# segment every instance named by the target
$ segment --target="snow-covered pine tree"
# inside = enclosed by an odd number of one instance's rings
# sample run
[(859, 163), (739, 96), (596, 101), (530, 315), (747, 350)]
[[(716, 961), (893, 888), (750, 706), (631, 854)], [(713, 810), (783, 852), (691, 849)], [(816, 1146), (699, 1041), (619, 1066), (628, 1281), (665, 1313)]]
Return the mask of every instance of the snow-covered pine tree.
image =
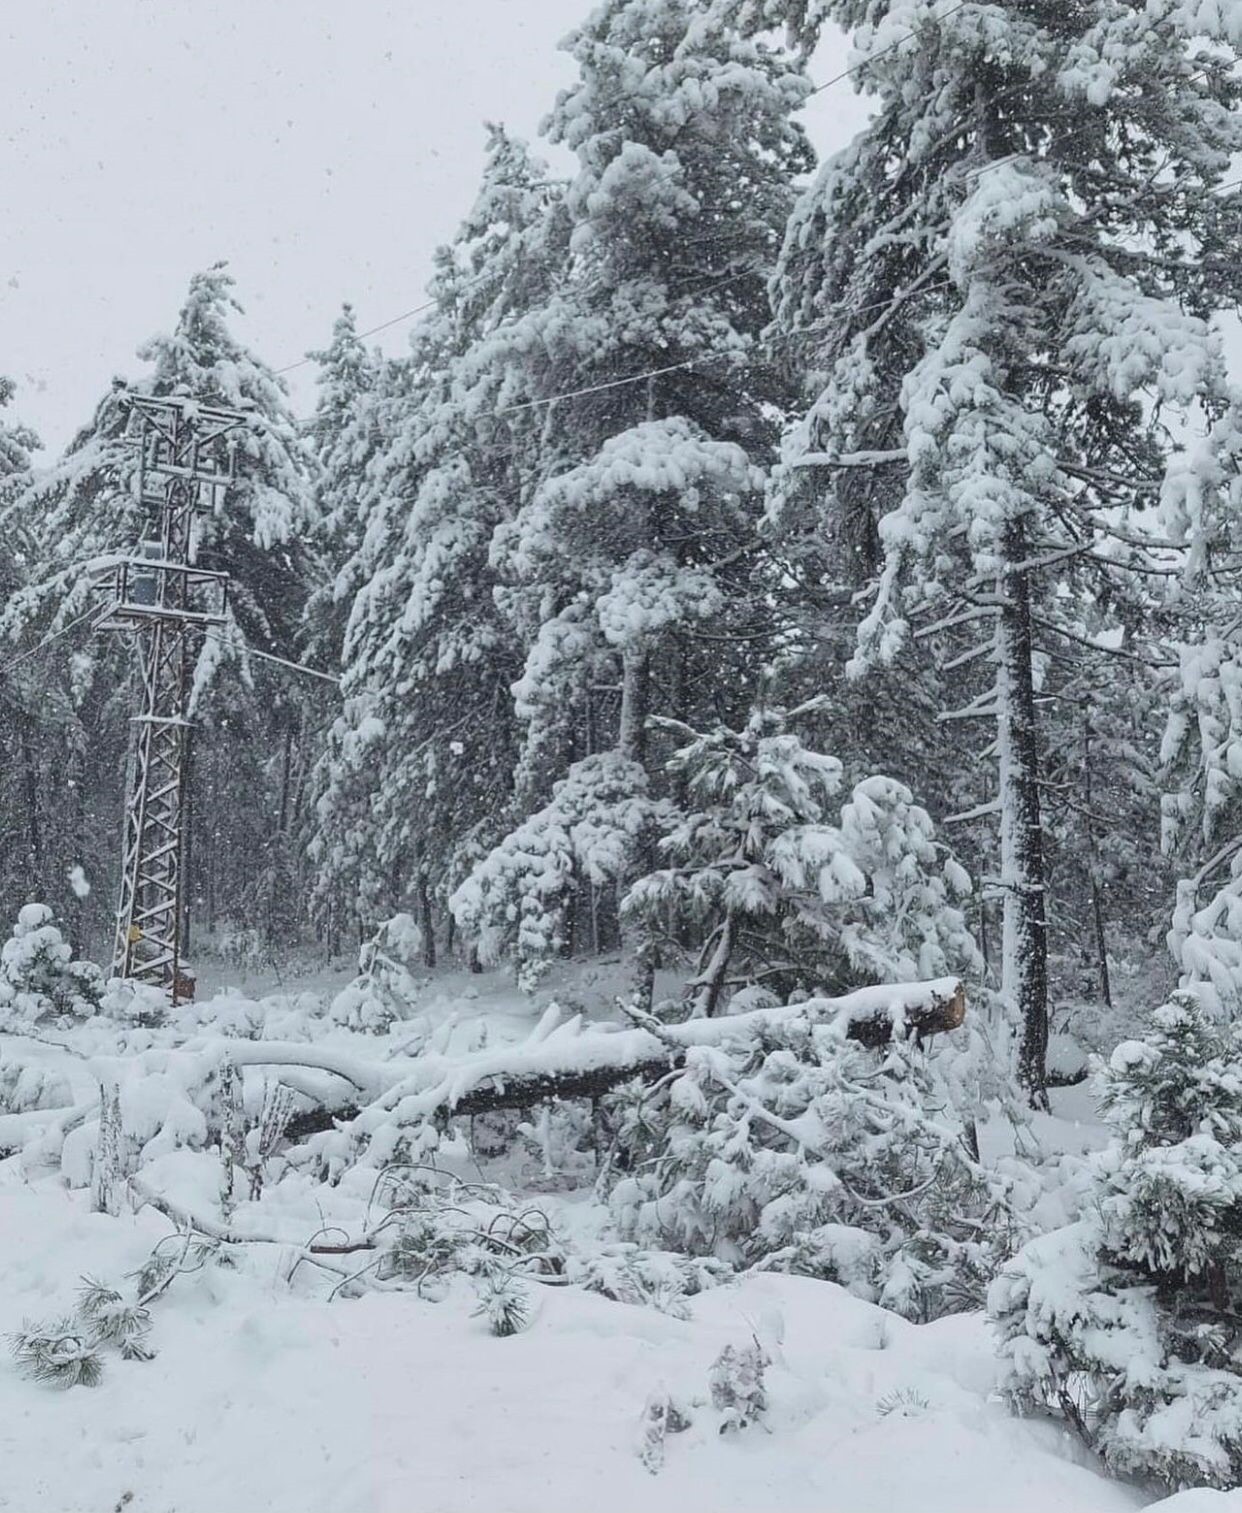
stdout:
[[(578, 166), (564, 200), (570, 240), (566, 267), (550, 298), (497, 336), (511, 351), (540, 354), (530, 409), (539, 422), (538, 468), (515, 516), (496, 530), (491, 556), (508, 589), (503, 600), (527, 652), (515, 693), (521, 733), (515, 819), (530, 817), (575, 762), (611, 751), (658, 779), (664, 754), (650, 749), (646, 717), (661, 712), (711, 719), (720, 693), (743, 719), (758, 640), (770, 633), (771, 608), (757, 535), (762, 471), (775, 443), (772, 401), (784, 395), (778, 373), (758, 355), (757, 339), (768, 319), (765, 285), (791, 200), (793, 178), (810, 164), (804, 136), (791, 117), (810, 88), (798, 63), (763, 40), (743, 35), (726, 12), (674, 0), (607, 0), (565, 44), (579, 66), (579, 80), (560, 96), (544, 130), (576, 153)], [(597, 887), (578, 914), (598, 925), (601, 913)]]
[[(400, 402), (410, 365), (401, 361), (385, 361), (358, 338), (353, 308), (347, 303), (335, 322), (330, 343), (323, 351), (310, 354), (319, 364), (317, 405), (308, 426), (314, 462), (313, 551), (317, 559), (316, 583), (306, 606), (302, 643), (308, 664), (327, 671), (340, 668), (352, 600), (360, 585), (360, 550), (374, 493), (368, 482), (368, 467), (387, 438), (393, 406)], [(342, 926), (354, 918), (355, 909), (341, 903), (344, 892), (355, 898), (362, 865), (358, 860), (371, 843), (365, 794), (356, 808), (338, 790), (327, 835), (319, 804), (337, 767), (342, 736), (336, 696), (324, 692), (316, 702), (315, 725), (328, 733), (317, 745), (300, 826), (300, 845), (313, 858), (310, 907), (332, 952), (340, 945)], [(337, 859), (330, 873), (320, 865), (321, 856), (330, 853)], [(347, 871), (354, 883), (345, 885)]]
[[(1071, 559), (1093, 574), (1112, 575), (1130, 542), (1145, 543), (1136, 515), (1160, 487), (1170, 414), (1189, 410), (1219, 383), (1222, 365), (1207, 319), (1220, 304), (1236, 302), (1240, 272), (1225, 250), (1237, 203), (1215, 194), (1242, 139), (1232, 65), (1242, 25), (1233, 8), (1187, 0), (1153, 0), (1139, 7), (1110, 0), (969, 0), (946, 11), (929, 0), (820, 0), (815, 6), (771, 0), (750, 9), (791, 20), (809, 36), (827, 18), (855, 30), (861, 85), (876, 97), (875, 121), (820, 174), (791, 219), (776, 289), (781, 330), (802, 346), (808, 371), (823, 375), (805, 419), (790, 435), (777, 500), (812, 522), (831, 516), (840, 478), (867, 473), (861, 506), (875, 524), (883, 563), (860, 637), (857, 670), (895, 655), (912, 633), (930, 639), (990, 624), (986, 646), (996, 677), (968, 709), (996, 722), (1005, 991), (1024, 1025), (1020, 1072), (1035, 1097), (1042, 1089), (1047, 1029), (1047, 935), (1035, 654), (1037, 638), (1048, 635), (1061, 655), (1076, 649), (1055, 592)], [(864, 541), (871, 524), (848, 531)]]
[(808, 749), (790, 727), (815, 711), (813, 706), (789, 713), (777, 709), (757, 710), (742, 731), (719, 728), (707, 734), (669, 725), (684, 743), (669, 762), (685, 793), (684, 807), (665, 818), (658, 852), (669, 864), (640, 879), (627, 896), (626, 909), (643, 913), (672, 951), (685, 938), (702, 939), (697, 970), (688, 986), (693, 1013), (708, 1015), (724, 1011), (734, 992), (764, 990), (774, 1003), (805, 993), (837, 994), (864, 983), (979, 974), (979, 956), (959, 904), (971, 890), (968, 876), (936, 838), (932, 822), (901, 783), (876, 775), (859, 781), (843, 804), (841, 761)]
[(511, 684), (518, 671), (511, 635), (497, 608), (488, 548), (495, 525), (512, 514), (537, 458), (540, 416), (500, 413), (529, 398), (541, 365), (538, 340), (507, 340), (531, 307), (547, 301), (564, 259), (560, 188), (521, 142), (492, 127), (481, 190), (454, 243), (440, 251), (431, 290), (438, 307), (415, 331), (409, 359), (353, 413), (351, 428), (371, 413), (383, 435), (359, 496), (366, 532), (337, 575), (351, 601), (344, 651), (344, 710), (332, 729), (318, 778), (317, 907), (323, 913), (335, 899), (370, 928), (395, 911), (412, 907), (419, 915), (426, 950), (435, 950), (432, 892), (450, 887), (473, 859), (472, 836), (494, 840), (511, 793), (513, 764)]
[(391, 405), (389, 366), (358, 337), (353, 306), (345, 304), (333, 327), (328, 347), (310, 354), (319, 366), (315, 411), (309, 423), (310, 449), (314, 459), (313, 545), (322, 559), (323, 573), (307, 604), (305, 645), (314, 663), (330, 669), (339, 665), (350, 604), (360, 584), (351, 574), (357, 569), (370, 494), (366, 486), (366, 469), (384, 437), (383, 416), (386, 401)]
[[(0, 911), (14, 912), (19, 903), (38, 895), (43, 885), (51, 880), (46, 874), (40, 817), (37, 745), (41, 736), (36, 714), (51, 701), (41, 698), (30, 657), (0, 674)], [(30, 429), (0, 417), (0, 515), (28, 483), (33, 454), (40, 442)], [(0, 553), (0, 617), (19, 594), (32, 569), (36, 548), (30, 533), (15, 522), (5, 536), (5, 550)], [(7, 663), (29, 651), (0, 638), (0, 661)], [(0, 376), (0, 410), (7, 408), (14, 394), (14, 384)]]
[[(627, 759), (658, 769), (645, 752), (643, 717), (656, 709), (651, 690), (693, 686), (709, 636), (715, 667), (726, 649), (725, 606), (734, 631), (765, 620), (751, 582), (755, 574), (756, 462), (767, 461), (773, 436), (764, 402), (781, 392), (775, 374), (756, 357), (756, 339), (768, 316), (764, 285), (791, 201), (791, 182), (811, 161), (793, 116), (810, 88), (796, 61), (739, 32), (726, 14), (681, 0), (607, 0), (565, 44), (581, 70), (579, 80), (559, 97), (544, 130), (577, 153), (578, 168), (567, 194), (573, 262), (552, 306), (532, 317), (553, 344), (555, 386), (574, 393), (547, 410), (547, 479), (495, 543), (495, 559), (534, 605), (533, 642), (517, 694), (529, 748), (548, 777), (582, 749), (583, 727), (590, 724), (588, 752), (615, 745)], [(591, 698), (596, 684), (620, 691), (610, 699)]]
[(1242, 1269), (1239, 1216), (1242, 1209), (1242, 1037), (1237, 1020), (1222, 1020), (1194, 991), (1180, 991), (1154, 1013), (1143, 1039), (1119, 1044), (1098, 1077), (1098, 1090), (1113, 1137), (1093, 1161), (1093, 1187), (1079, 1222), (1033, 1240), (999, 1275), (987, 1299), (1005, 1364), (1005, 1385), (1019, 1409), (1057, 1412), (1119, 1474), (1157, 1480), (1172, 1488), (1201, 1484), (1233, 1488), (1242, 1478), (1242, 1382), (1235, 1342)]

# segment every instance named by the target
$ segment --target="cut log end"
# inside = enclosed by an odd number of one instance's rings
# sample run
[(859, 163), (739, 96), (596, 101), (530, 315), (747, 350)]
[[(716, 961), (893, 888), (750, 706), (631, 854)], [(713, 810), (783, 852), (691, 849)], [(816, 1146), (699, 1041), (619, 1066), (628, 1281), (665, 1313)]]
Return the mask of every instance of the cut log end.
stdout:
[[(951, 1031), (961, 1026), (966, 1016), (966, 997), (964, 985), (958, 981), (952, 994), (931, 996), (926, 1003), (905, 1007), (902, 1017), (906, 1031), (920, 1037)], [(871, 1048), (876, 1048), (890, 1042), (894, 1036), (895, 1024), (893, 1014), (881, 1011), (872, 1015), (852, 1017), (846, 1029), (846, 1037)]]

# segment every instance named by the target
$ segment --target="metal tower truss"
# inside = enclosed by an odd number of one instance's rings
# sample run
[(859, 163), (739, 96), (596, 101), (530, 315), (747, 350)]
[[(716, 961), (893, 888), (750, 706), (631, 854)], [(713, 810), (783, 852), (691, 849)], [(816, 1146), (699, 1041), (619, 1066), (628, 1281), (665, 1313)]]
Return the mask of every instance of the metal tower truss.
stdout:
[(140, 451), (136, 488), (157, 532), (138, 544), (133, 554), (110, 565), (109, 601), (96, 626), (132, 633), (139, 638), (141, 697), (125, 823), (123, 864), (113, 960), (113, 974), (167, 989), (175, 1001), (189, 995), (181, 971), (183, 804), (192, 639), (206, 627), (224, 622), (228, 576), (199, 568), (194, 563), (194, 516), (204, 504), (215, 506), (218, 492), (235, 479), (235, 438), (248, 419), (243, 414), (182, 399), (131, 395), (130, 435)]

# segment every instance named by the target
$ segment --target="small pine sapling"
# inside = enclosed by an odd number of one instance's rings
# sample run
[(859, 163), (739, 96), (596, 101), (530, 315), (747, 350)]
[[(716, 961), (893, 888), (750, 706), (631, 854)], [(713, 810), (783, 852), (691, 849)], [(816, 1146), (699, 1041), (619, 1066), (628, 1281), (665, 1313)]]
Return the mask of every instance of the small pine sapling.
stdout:
[(423, 947), (422, 932), (410, 914), (397, 914), (383, 923), (371, 939), (362, 944), (358, 960), (359, 973), (334, 999), (329, 1012), (333, 1021), (364, 1033), (385, 1034), (395, 1022), (407, 1017), (419, 991), (411, 969)]
[(725, 1346), (709, 1371), (709, 1383), (712, 1405), (721, 1415), (719, 1430), (721, 1434), (733, 1433), (762, 1422), (768, 1406), (768, 1401), (764, 1378), (769, 1359), (756, 1338), (752, 1343), (740, 1348), (730, 1345)]
[(721, 726), (705, 734), (670, 719), (657, 722), (685, 741), (667, 766), (686, 796), (682, 809), (666, 813), (660, 849), (669, 864), (637, 880), (625, 899), (625, 912), (641, 916), (671, 954), (691, 932), (704, 940), (687, 992), (691, 1014), (710, 1017), (727, 1010), (734, 995), (762, 988), (779, 994), (845, 991), (862, 983), (906, 981), (973, 972), (980, 966), (977, 951), (958, 901), (970, 892), (970, 878), (936, 837), (933, 822), (902, 783), (876, 775), (857, 783), (845, 803), (838, 802), (843, 780), (842, 762), (807, 748), (789, 727), (822, 706), (815, 700), (794, 710), (757, 709), (741, 731)]
[(485, 1319), (492, 1334), (501, 1337), (511, 1336), (527, 1328), (533, 1316), (532, 1300), (528, 1289), (511, 1273), (496, 1269), (481, 1277), (476, 1285), (478, 1301), (471, 1314)]
[(20, 909), (10, 938), (0, 948), (0, 1022), (14, 1027), (56, 1021), (68, 1022), (91, 1017), (99, 1011), (103, 992), (102, 974), (94, 963), (72, 959), (72, 950), (53, 920), (52, 910), (44, 904), (31, 903)]

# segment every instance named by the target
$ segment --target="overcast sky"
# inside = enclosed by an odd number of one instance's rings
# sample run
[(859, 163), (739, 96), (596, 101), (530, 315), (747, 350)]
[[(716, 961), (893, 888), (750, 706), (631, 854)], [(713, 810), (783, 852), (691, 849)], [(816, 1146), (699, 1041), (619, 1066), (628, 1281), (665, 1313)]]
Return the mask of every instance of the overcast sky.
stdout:
[[(325, 341), (340, 302), (351, 299), (364, 329), (420, 303), (434, 247), (451, 237), (477, 186), (487, 119), (530, 136), (573, 68), (556, 43), (593, 8), (590, 0), (160, 0), (5, 0), (0, 17), (0, 112), (4, 197), (0, 223), (0, 369), (20, 385), (10, 414), (35, 425), (51, 451), (87, 418), (112, 375), (140, 372), (133, 350), (147, 336), (171, 326), (191, 273), (222, 257), (230, 261), (247, 314), (239, 334), (277, 368)], [(807, 121), (821, 151), (842, 144), (865, 118), (865, 108), (847, 80), (817, 97)], [(830, 78), (847, 60), (843, 38), (815, 60), (817, 78)], [(289, 376), (300, 408), (308, 405), (314, 370), (309, 364)], [(403, 351), (408, 327), (396, 326), (375, 339), (389, 352)]]

